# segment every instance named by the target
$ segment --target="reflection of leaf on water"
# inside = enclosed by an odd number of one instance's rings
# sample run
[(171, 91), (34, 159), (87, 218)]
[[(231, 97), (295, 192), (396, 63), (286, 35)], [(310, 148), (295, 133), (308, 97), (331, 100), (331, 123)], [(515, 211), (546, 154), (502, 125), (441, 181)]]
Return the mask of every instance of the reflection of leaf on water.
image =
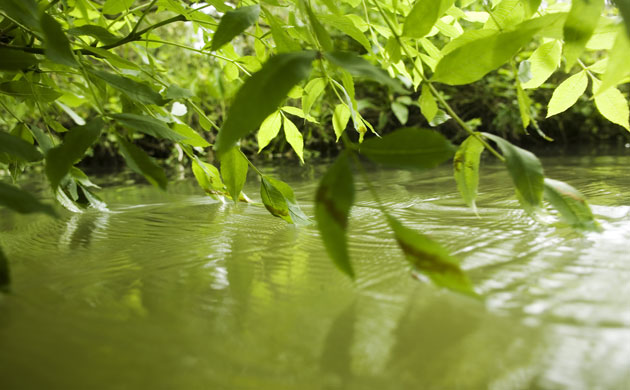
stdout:
[(8, 287), (10, 283), (10, 278), (8, 261), (0, 247), (0, 291), (7, 291)]
[(351, 374), (351, 369), (352, 347), (354, 339), (354, 328), (356, 320), (356, 304), (353, 302), (341, 312), (333, 321), (329, 329), (324, 342), (320, 363), (321, 370), (326, 374), (333, 375), (338, 382), (338, 380), (345, 381)]

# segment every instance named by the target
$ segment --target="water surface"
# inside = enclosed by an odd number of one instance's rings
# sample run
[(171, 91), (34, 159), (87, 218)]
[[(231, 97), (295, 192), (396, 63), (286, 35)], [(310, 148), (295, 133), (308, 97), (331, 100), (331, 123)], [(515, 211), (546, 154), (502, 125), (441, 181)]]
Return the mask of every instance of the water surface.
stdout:
[[(437, 239), (459, 258), (485, 300), (480, 302), (436, 288), (413, 277), (363, 182), (357, 183), (357, 205), (353, 210), (349, 237), (358, 280), (352, 282), (335, 269), (326, 256), (315, 227), (295, 227), (271, 216), (259, 205), (223, 204), (204, 196), (192, 181), (176, 181), (166, 193), (144, 185), (116, 185), (101, 192), (111, 211), (91, 210), (83, 214), (62, 213), (62, 217), (18, 216), (0, 209), (0, 243), (11, 262), (13, 282), (11, 295), (0, 296), (0, 389), (408, 389), (441, 390), (517, 389), (630, 390), (630, 192), (629, 157), (545, 158), (546, 176), (570, 182), (588, 197), (604, 232), (582, 234), (560, 226), (540, 226), (519, 210), (507, 175), (500, 166), (485, 164), (478, 203), (480, 218), (465, 207), (459, 198), (448, 166), (425, 172), (381, 170), (370, 173), (389, 209), (405, 223)], [(276, 170), (276, 175), (292, 184), (306, 214), (313, 215), (311, 199), (324, 167), (313, 167), (297, 171)], [(259, 199), (255, 177), (245, 189), (252, 198)]]

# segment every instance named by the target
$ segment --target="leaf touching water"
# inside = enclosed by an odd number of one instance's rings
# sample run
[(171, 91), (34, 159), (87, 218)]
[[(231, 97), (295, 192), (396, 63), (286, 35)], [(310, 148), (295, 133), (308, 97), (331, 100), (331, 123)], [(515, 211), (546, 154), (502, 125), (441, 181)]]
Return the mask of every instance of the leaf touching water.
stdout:
[(248, 163), (244, 156), (241, 153), (238, 147), (234, 147), (223, 155), (221, 158), (221, 175), (228, 191), (234, 202), (238, 202), (239, 196), (246, 181), (248, 169)]
[(349, 215), (354, 199), (354, 182), (349, 160), (347, 153), (342, 153), (328, 169), (318, 185), (315, 201), (315, 217), (320, 234), (329, 255), (340, 270), (354, 279), (354, 272), (350, 261), (347, 244), (347, 227)]
[(360, 152), (371, 160), (375, 162), (387, 165), (408, 168), (432, 168), (451, 158), (455, 151), (455, 147), (441, 134), (436, 131), (410, 127), (408, 128), (402, 128), (380, 138), (371, 138), (364, 141), (360, 148)]
[(290, 223), (299, 224), (310, 224), (311, 222), (307, 216), (303, 213), (298, 204), (291, 187), (286, 183), (268, 176), (261, 176), (261, 198), (266, 209), (274, 216), (281, 218)]
[(544, 180), (544, 196), (559, 213), (564, 221), (571, 226), (582, 229), (597, 231), (601, 229), (594, 218), (590, 208), (583, 195), (573, 187), (564, 182), (546, 178)]
[(476, 206), (475, 201), (477, 194), (479, 179), (479, 170), (481, 154), (485, 150), (483, 145), (475, 136), (469, 136), (460, 146), (455, 154), (453, 161), (454, 175), (458, 189), (465, 203), (476, 212)]
[(395, 239), (403, 252), (407, 260), (412, 266), (414, 270), (426, 276), (433, 281), (436, 285), (461, 293), (475, 297), (477, 296), (467, 275), (463, 272), (459, 266), (459, 261), (448, 253), (446, 249), (436, 242), (426, 236), (404, 226), (396, 219), (388, 215), (388, 222), (390, 227), (394, 232)]
[(260, 7), (257, 3), (256, 5), (241, 7), (233, 11), (226, 12), (221, 19), (212, 39), (211, 50), (214, 51), (219, 49), (224, 45), (229, 42), (235, 37), (245, 31), (249, 27), (253, 25), (258, 19), (260, 11)]

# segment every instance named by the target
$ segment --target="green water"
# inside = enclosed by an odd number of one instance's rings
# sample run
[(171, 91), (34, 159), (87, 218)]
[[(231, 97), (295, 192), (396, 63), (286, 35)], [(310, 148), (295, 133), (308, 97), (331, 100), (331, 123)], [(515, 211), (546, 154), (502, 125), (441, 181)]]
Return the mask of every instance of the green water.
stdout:
[[(101, 191), (111, 212), (64, 213), (57, 220), (42, 216), (18, 216), (0, 210), (0, 243), (10, 260), (13, 282), (11, 295), (0, 296), (0, 390), (61, 389), (405, 389), (442, 390), (517, 389), (630, 390), (630, 157), (568, 158), (544, 159), (547, 176), (570, 183), (584, 191), (604, 229), (602, 233), (577, 234), (569, 229), (539, 226), (518, 209), (507, 175), (499, 166), (484, 165), (478, 219), (459, 199), (448, 166), (427, 172), (377, 171), (370, 173), (392, 213), (408, 225), (431, 235), (461, 259), (486, 302), (479, 302), (436, 288), (412, 277), (384, 222), (369, 197), (364, 184), (357, 183), (357, 201), (350, 228), (351, 251), (358, 277), (354, 283), (335, 270), (325, 255), (314, 226), (296, 228), (268, 215), (261, 206), (222, 204), (203, 196), (191, 181), (178, 181), (165, 193), (148, 186), (120, 184)], [(306, 213), (312, 215), (311, 199), (323, 166), (295, 171), (275, 170), (280, 177), (292, 184)], [(259, 197), (254, 184), (245, 189), (254, 199)]]

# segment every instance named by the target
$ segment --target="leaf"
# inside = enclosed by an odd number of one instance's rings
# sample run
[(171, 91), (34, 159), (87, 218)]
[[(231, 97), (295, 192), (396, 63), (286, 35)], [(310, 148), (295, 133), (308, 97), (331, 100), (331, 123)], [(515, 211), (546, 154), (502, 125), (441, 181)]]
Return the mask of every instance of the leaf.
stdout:
[(351, 116), (351, 112), (349, 108), (344, 104), (337, 104), (333, 112), (332, 121), (334, 131), (336, 136), (336, 140), (338, 141), (342, 134), (345, 130)]
[(605, 2), (604, 0), (571, 0), (571, 7), (563, 28), (564, 42), (563, 53), (566, 61), (565, 68), (568, 71), (573, 66), (580, 55), (583, 51), (588, 41), (593, 34), (600, 18)]
[(18, 50), (9, 49), (0, 47), (0, 70), (5, 71), (17, 71), (25, 69), (35, 65), (39, 62), (35, 56), (31, 54)]
[(99, 138), (104, 122), (99, 118), (91, 121), (84, 126), (78, 126), (71, 129), (66, 135), (62, 144), (49, 150), (46, 154), (46, 160), (45, 171), (53, 189), (55, 190), (74, 164), (82, 159), (88, 148)]
[(1, 4), (1, 10), (12, 19), (18, 22), (23, 26), (36, 31), (36, 32), (40, 31), (40, 15), (37, 2), (34, 0), (3, 0)]
[(45, 55), (51, 60), (60, 64), (75, 67), (78, 65), (71, 49), (69, 40), (63, 31), (61, 25), (51, 16), (45, 13), (43, 13), (41, 17), (41, 23), (44, 39)]
[(605, 92), (608, 88), (613, 87), (622, 82), (630, 73), (630, 68), (628, 65), (630, 61), (630, 40), (627, 35), (622, 32), (624, 31), (619, 31), (615, 40), (614, 47), (609, 51), (608, 61), (605, 72), (602, 78), (602, 82), (595, 94), (599, 94)]
[(166, 89), (165, 94), (165, 98), (174, 100), (181, 99), (191, 98), (194, 97), (194, 93), (188, 89), (182, 88), (174, 84), (172, 84)]
[(407, 261), (411, 264), (414, 270), (426, 276), (436, 285), (457, 292), (472, 296), (477, 297), (471, 282), (466, 274), (462, 271), (456, 258), (449, 254), (447, 250), (438, 243), (432, 240), (426, 236), (404, 226), (396, 219), (388, 215), (387, 217), (389, 226), (393, 230), (396, 241), (403, 252)]
[(388, 74), (383, 70), (373, 65), (369, 62), (355, 53), (352, 52), (336, 51), (334, 52), (328, 52), (324, 53), (324, 57), (331, 63), (344, 69), (354, 76), (363, 77), (391, 87), (395, 91), (401, 93), (405, 93), (406, 91), (397, 80), (390, 78)]
[(513, 182), (520, 200), (525, 210), (530, 211), (538, 209), (542, 203), (543, 193), (544, 187), (543, 183), (544, 177), (542, 165), (538, 158), (533, 153), (515, 146), (502, 138), (492, 134), (486, 133), (482, 133), (484, 137), (488, 138), (495, 142), (500, 149), (505, 160), (505, 163)]
[(415, 4), (406, 18), (403, 27), (403, 35), (412, 38), (421, 38), (429, 33), (437, 21), (453, 4), (455, 0), (420, 0), (415, 2)]
[(213, 165), (204, 162), (195, 156), (192, 162), (192, 171), (199, 185), (208, 195), (213, 196), (220, 195), (222, 196), (227, 194), (225, 186), (221, 179), (218, 169)]
[(347, 241), (347, 228), (350, 210), (354, 201), (354, 183), (348, 155), (345, 151), (337, 159), (329, 168), (320, 181), (317, 189), (315, 201), (315, 217), (322, 240), (329, 255), (340, 270), (354, 279), (354, 273), (349, 257)]
[(529, 97), (520, 84), (521, 83), (516, 82), (517, 98), (517, 102), (519, 107), (519, 111), (522, 123), (523, 129), (527, 129), (531, 121), (530, 106), (531, 108), (531, 101)]
[(281, 53), (297, 51), (301, 50), (300, 45), (292, 39), (285, 33), (284, 29), (283, 24), (274, 17), (270, 12), (265, 9), (265, 15), (268, 22), (270, 26), (271, 33), (276, 46), (277, 51)]
[(476, 213), (476, 206), (475, 202), (477, 194), (479, 179), (479, 171), (481, 154), (484, 150), (483, 144), (474, 136), (469, 136), (460, 146), (455, 154), (453, 161), (454, 175), (458, 189), (465, 203)]
[(264, 64), (262, 69), (251, 76), (239, 90), (228, 112), (227, 118), (218, 134), (214, 148), (219, 156), (233, 147), (240, 138), (259, 127), (264, 120), (279, 107), (293, 86), (308, 76), (311, 70), (311, 64), (317, 53), (313, 51), (296, 52), (279, 54), (271, 58)]
[(289, 143), (300, 159), (302, 163), (304, 163), (303, 154), (303, 150), (304, 144), (302, 135), (292, 121), (285, 116), (283, 116), (283, 128), (286, 140)]
[(307, 216), (301, 210), (295, 198), (294, 193), (289, 185), (279, 180), (266, 176), (261, 176), (261, 196), (263, 203), (269, 212), (273, 215), (281, 218), (290, 223), (306, 225), (311, 223)]
[(238, 202), (241, 192), (246, 180), (248, 169), (248, 163), (244, 156), (241, 153), (238, 147), (234, 147), (229, 151), (224, 154), (221, 158), (221, 166), (220, 164), (222, 178), (225, 185), (234, 202)]
[(200, 134), (189, 126), (185, 124), (180, 124), (178, 123), (173, 125), (173, 131), (186, 138), (179, 142), (195, 147), (199, 147), (203, 148), (211, 146)]
[(166, 104), (167, 100), (163, 99), (161, 95), (146, 84), (136, 81), (126, 77), (91, 68), (89, 71), (96, 76), (105, 81), (114, 88), (122, 92), (131, 99), (140, 103), (149, 104), (154, 104), (160, 106)]
[(583, 195), (573, 187), (565, 182), (544, 178), (544, 198), (557, 210), (564, 221), (568, 224), (577, 228), (595, 231), (600, 230), (599, 224), (595, 221), (590, 208)]
[(0, 291), (7, 291), (10, 284), (10, 279), (11, 281), (10, 274), (8, 260), (5, 256), (0, 246)]
[(67, 33), (71, 35), (80, 36), (90, 36), (96, 39), (100, 42), (107, 45), (116, 43), (122, 38), (112, 33), (107, 29), (101, 26), (89, 24), (81, 26), (77, 27), (68, 30)]
[(63, 94), (54, 89), (40, 84), (32, 83), (23, 78), (21, 80), (0, 83), (0, 93), (8, 95), (14, 98), (20, 98), (25, 99), (27, 98), (39, 100), (43, 102), (52, 102)]
[(315, 118), (310, 115), (306, 115), (302, 109), (297, 107), (289, 106), (284, 106), (279, 109), (283, 112), (290, 114), (306, 120), (307, 121), (314, 123), (319, 123)]
[(410, 127), (399, 129), (380, 138), (371, 138), (363, 142), (360, 149), (361, 154), (378, 163), (406, 168), (432, 168), (451, 158), (455, 152), (455, 148), (444, 136), (437, 132), (430, 130)]
[(257, 21), (260, 11), (260, 7), (257, 3), (256, 5), (241, 7), (233, 11), (226, 12), (221, 19), (220, 22), (212, 39), (211, 51), (216, 51), (229, 42), (235, 37), (243, 32)]
[(302, 1), (302, 3), (306, 9), (310, 24), (320, 45), (323, 50), (328, 51), (333, 51), (333, 44), (330, 36), (328, 32), (321, 24), (312, 10), (310, 6), (307, 1)]
[(102, 10), (104, 14), (112, 15), (120, 13), (128, 10), (134, 2), (136, 0), (106, 0), (103, 6)]
[(7, 154), (23, 161), (32, 162), (41, 160), (43, 156), (36, 148), (36, 147), (20, 138), (0, 130), (0, 153), (7, 153)]
[(133, 144), (120, 137), (119, 136), (118, 141), (119, 150), (131, 170), (143, 176), (153, 185), (165, 190), (168, 182), (165, 174), (162, 168), (156, 164), (154, 160), (145, 153), (144, 151)]
[(369, 41), (363, 33), (362, 31), (357, 28), (349, 17), (345, 15), (322, 14), (318, 14), (317, 18), (326, 24), (341, 31), (352, 38), (360, 44), (369, 52), (371, 51), (371, 46)]
[(629, 112), (628, 102), (622, 93), (616, 87), (609, 87), (605, 92), (595, 95), (595, 105), (600, 113), (608, 120), (623, 127), (630, 132), (629, 117), (630, 113)]
[(615, 5), (616, 4), (623, 19), (623, 20), (626, 30), (627, 35), (630, 39), (630, 0), (619, 0), (615, 1)]
[(111, 115), (121, 126), (150, 135), (156, 138), (172, 140), (176, 142), (185, 140), (187, 137), (183, 136), (172, 130), (163, 122), (150, 116), (127, 113), (115, 114)]
[(304, 113), (308, 115), (312, 106), (314, 103), (324, 91), (327, 83), (325, 79), (319, 77), (311, 80), (306, 84), (302, 98), (302, 109)]
[(532, 54), (529, 59), (531, 65), (530, 70), (532, 75), (531, 79), (521, 85), (524, 89), (537, 88), (545, 82), (558, 67), (560, 65), (562, 46), (561, 42), (557, 40), (553, 40), (540, 45)]
[(408, 107), (403, 104), (399, 102), (396, 101), (391, 103), (391, 108), (398, 121), (403, 125), (407, 124), (409, 113)]
[(42, 203), (32, 195), (30, 193), (13, 186), (0, 182), (0, 205), (7, 207), (19, 213), (25, 214), (41, 212), (52, 216), (56, 216), (54, 209), (49, 205)]
[(586, 71), (581, 71), (563, 81), (554, 91), (548, 105), (547, 112), (547, 118), (562, 112), (566, 110), (577, 102), (578, 98), (584, 94), (588, 83), (588, 79)]
[(278, 110), (267, 117), (262, 123), (257, 134), (257, 140), (259, 147), (258, 153), (269, 144), (278, 134), (282, 124), (282, 116)]
[(427, 83), (423, 83), (421, 93), (419, 100), (420, 109), (422, 114), (426, 119), (429, 122), (433, 121), (438, 111), (438, 107), (434, 97)]

